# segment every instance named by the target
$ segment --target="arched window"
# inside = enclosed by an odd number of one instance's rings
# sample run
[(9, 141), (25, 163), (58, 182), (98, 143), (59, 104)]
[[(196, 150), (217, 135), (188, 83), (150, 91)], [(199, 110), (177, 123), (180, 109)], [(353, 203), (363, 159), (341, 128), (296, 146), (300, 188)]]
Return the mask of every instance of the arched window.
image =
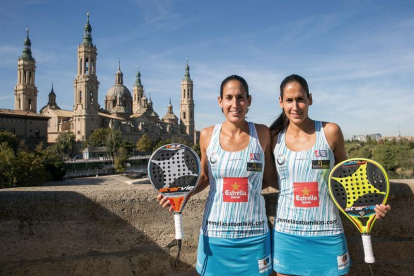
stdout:
[(183, 119), (186, 119), (186, 114), (187, 113), (183, 112)]
[(92, 105), (94, 100), (93, 97), (93, 93), (91, 90), (90, 95), (90, 102)]
[(91, 74), (94, 74), (95, 68), (94, 61), (95, 60), (91, 59)]
[(28, 107), (30, 111), (31, 109), (31, 99), (28, 99)]
[(79, 103), (82, 103), (82, 91), (80, 91), (79, 94)]
[(28, 84), (32, 84), (32, 73), (33, 72), (29, 71), (29, 80)]
[(26, 81), (26, 71), (23, 71), (23, 83), (26, 84), (27, 84)]
[(83, 61), (81, 57), (79, 64), (80, 68), (79, 66), (79, 74), (82, 74), (82, 69)]

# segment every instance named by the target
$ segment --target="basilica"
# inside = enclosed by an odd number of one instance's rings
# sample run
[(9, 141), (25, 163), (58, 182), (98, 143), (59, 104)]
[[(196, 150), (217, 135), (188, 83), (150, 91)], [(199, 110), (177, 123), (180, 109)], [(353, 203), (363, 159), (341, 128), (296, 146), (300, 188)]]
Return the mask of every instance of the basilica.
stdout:
[[(56, 94), (52, 86), (48, 102), (45, 106), (40, 109), (39, 116), (49, 118), (47, 126), (47, 143), (53, 143), (61, 133), (68, 132), (74, 133), (77, 141), (86, 141), (93, 131), (99, 128), (110, 128), (120, 130), (124, 139), (135, 143), (145, 133), (154, 141), (176, 138), (175, 140), (189, 141), (193, 143), (197, 142), (198, 133), (195, 129), (194, 116), (193, 83), (190, 77), (190, 71), (187, 59), (184, 76), (181, 83), (180, 119), (174, 114), (171, 99), (166, 109), (166, 113), (162, 118), (154, 111), (151, 97), (146, 95), (141, 80), (141, 75), (138, 68), (136, 79), (132, 92), (124, 85), (120, 62), (116, 71), (114, 85), (107, 90), (103, 107), (98, 102), (99, 83), (97, 73), (97, 49), (92, 40), (92, 28), (89, 21), (89, 12), (84, 30), (83, 42), (79, 44), (77, 54), (77, 73), (74, 82), (73, 110), (64, 110), (59, 107)], [(18, 59), (18, 83), (15, 89), (15, 110), (36, 113), (37, 107), (37, 89), (35, 85), (35, 78), (36, 60), (32, 57), (30, 37), (27, 33), (22, 56)]]

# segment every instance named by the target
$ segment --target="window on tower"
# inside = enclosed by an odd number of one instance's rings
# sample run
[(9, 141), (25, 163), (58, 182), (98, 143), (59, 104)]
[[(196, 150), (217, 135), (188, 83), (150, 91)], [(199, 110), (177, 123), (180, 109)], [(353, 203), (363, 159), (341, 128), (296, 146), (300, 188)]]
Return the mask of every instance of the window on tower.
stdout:
[(91, 74), (94, 74), (95, 68), (93, 67), (95, 67), (93, 58), (91, 61)]
[(83, 62), (81, 57), (79, 64), (79, 73), (82, 74), (82, 66)]
[(186, 114), (187, 113), (183, 112), (183, 119), (186, 119)]
[(26, 84), (26, 71), (23, 71), (23, 84)]
[(82, 91), (80, 91), (79, 94), (79, 103), (83, 102), (82, 101)]
[(28, 102), (28, 107), (30, 111), (31, 109), (31, 99), (29, 99)]
[(90, 95), (90, 102), (92, 105), (94, 100), (93, 97), (93, 93), (91, 90)]
[(88, 74), (89, 73), (88, 69), (89, 71), (88, 62), (88, 58), (86, 58), (85, 61), (85, 67), (84, 65), (85, 69), (85, 74)]
[(32, 73), (30, 70), (29, 75), (29, 82), (27, 83), (31, 84), (32, 82)]

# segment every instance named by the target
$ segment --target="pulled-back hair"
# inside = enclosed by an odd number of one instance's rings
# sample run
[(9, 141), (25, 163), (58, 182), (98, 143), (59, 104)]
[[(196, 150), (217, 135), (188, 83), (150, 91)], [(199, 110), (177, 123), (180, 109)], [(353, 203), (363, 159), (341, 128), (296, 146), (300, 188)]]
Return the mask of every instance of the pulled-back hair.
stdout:
[[(290, 83), (295, 82), (299, 83), (301, 87), (305, 90), (308, 98), (310, 94), (308, 84), (306, 80), (302, 77), (298, 75), (294, 74), (292, 74), (284, 79), (281, 83), (280, 88), (280, 97), (283, 101), (283, 92), (285, 87)], [(289, 123), (289, 121), (285, 114), (284, 110), (282, 110), (282, 112), (276, 120), (270, 125), (269, 129), (274, 131), (275, 135), (281, 132), (286, 129)]]
[(243, 86), (245, 89), (247, 98), (249, 98), (249, 90), (248, 85), (245, 79), (240, 76), (236, 75), (231, 75), (223, 80), (221, 84), (220, 91), (220, 98), (223, 98), (223, 89), (226, 84), (230, 81), (236, 80), (240, 82)]

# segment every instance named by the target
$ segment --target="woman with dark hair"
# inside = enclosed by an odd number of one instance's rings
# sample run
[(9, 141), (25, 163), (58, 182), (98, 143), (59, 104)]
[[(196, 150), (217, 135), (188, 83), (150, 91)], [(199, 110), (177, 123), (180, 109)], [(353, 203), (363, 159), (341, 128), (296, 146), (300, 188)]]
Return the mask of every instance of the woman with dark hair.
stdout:
[[(273, 234), (274, 245), (273, 268), (279, 275), (300, 275), (304, 276), (319, 275), (329, 276), (338, 275), (345, 275), (349, 272), (350, 260), (343, 229), (338, 210), (330, 197), (327, 184), (331, 169), (340, 162), (347, 159), (344, 144), (344, 139), (340, 128), (337, 124), (311, 120), (308, 115), (309, 108), (312, 104), (312, 95), (305, 79), (298, 75), (290, 75), (283, 80), (280, 86), (279, 104), (282, 109), (282, 113), (270, 127), (273, 139), (273, 146), (280, 190)], [(383, 217), (390, 209), (389, 205), (376, 206), (377, 218)]]
[[(201, 166), (202, 170), (199, 183), (196, 189), (195, 193), (199, 192), (210, 186), (200, 233), (196, 268), (199, 273), (206, 276), (225, 275), (263, 276), (272, 274), (270, 233), (266, 216), (264, 199), (261, 194), (262, 188), (269, 186), (270, 182), (276, 179), (275, 167), (272, 158), (270, 130), (265, 126), (246, 121), (246, 114), (252, 101), (247, 83), (242, 77), (234, 75), (228, 77), (222, 82), (218, 101), (226, 120), (220, 124), (203, 129), (200, 134)], [(163, 207), (169, 206), (168, 199), (159, 194), (158, 199)]]

